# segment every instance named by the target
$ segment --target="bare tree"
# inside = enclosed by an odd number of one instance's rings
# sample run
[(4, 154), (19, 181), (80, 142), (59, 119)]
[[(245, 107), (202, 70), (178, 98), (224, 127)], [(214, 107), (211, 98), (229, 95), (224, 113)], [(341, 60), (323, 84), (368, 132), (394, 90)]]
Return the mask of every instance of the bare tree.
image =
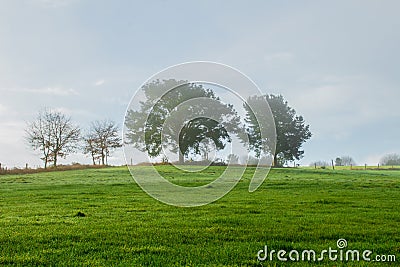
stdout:
[(26, 139), (30, 146), (35, 150), (40, 150), (43, 156), (41, 158), (44, 162), (44, 167), (46, 168), (51, 161), (56, 168), (59, 157), (64, 158), (71, 153), (75, 151), (78, 146), (80, 135), (80, 129), (72, 123), (71, 118), (65, 115), (60, 112), (49, 109), (46, 109), (38, 113), (36, 120), (28, 124), (26, 131)]
[(329, 166), (331, 164), (326, 161), (320, 160), (318, 161), (312, 162), (308, 165), (310, 166), (325, 167)]
[(46, 115), (40, 112), (36, 120), (28, 124), (26, 131), (26, 137), (27, 141), (31, 147), (35, 150), (40, 150), (43, 156), (41, 158), (44, 162), (44, 168), (47, 168), (48, 163), (50, 159), (51, 150), (50, 149), (50, 145), (52, 140), (50, 123), (45, 119)]
[(100, 157), (100, 152), (101, 152), (97, 145), (95, 136), (93, 133), (89, 133), (83, 138), (84, 142), (84, 154), (88, 154), (91, 156), (93, 165), (96, 165), (97, 160), (99, 162), (100, 162), (101, 156)]
[(341, 161), (341, 165), (344, 166), (356, 165), (356, 163), (352, 157), (350, 156), (342, 156), (340, 157)]
[(380, 164), (382, 165), (391, 166), (400, 165), (400, 156), (399, 154), (391, 153), (393, 154), (388, 154), (382, 157), (381, 161), (380, 159)]
[(122, 146), (122, 141), (119, 135), (119, 129), (114, 122), (110, 121), (96, 121), (91, 124), (89, 132), (84, 139), (85, 143), (84, 152), (86, 154), (90, 154), (92, 158), (93, 164), (96, 164), (96, 160), (100, 160), (102, 165), (108, 165), (108, 158), (110, 155), (111, 151)]

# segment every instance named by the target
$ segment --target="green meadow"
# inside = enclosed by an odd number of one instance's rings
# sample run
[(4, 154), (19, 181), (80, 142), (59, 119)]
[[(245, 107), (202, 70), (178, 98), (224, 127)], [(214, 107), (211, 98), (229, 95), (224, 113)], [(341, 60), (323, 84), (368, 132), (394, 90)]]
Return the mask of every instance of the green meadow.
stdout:
[[(186, 208), (165, 205), (150, 197), (139, 188), (125, 167), (64, 171), (19, 175), (0, 175), (0, 265), (5, 266), (211, 266), (286, 266), (290, 263), (274, 260), (259, 261), (256, 254), (267, 245), (270, 250), (314, 250), (318, 253), (330, 247), (337, 249), (336, 241), (342, 238), (347, 240), (347, 249), (372, 250), (371, 260), (377, 255), (396, 255), (396, 261), (383, 263), (360, 261), (330, 261), (327, 257), (320, 261), (307, 261), (289, 262), (294, 266), (398, 266), (400, 261), (400, 171), (390, 170), (328, 170), (300, 168), (272, 169), (268, 177), (256, 192), (248, 193), (248, 186), (254, 169), (248, 168), (243, 178), (233, 190), (220, 200), (202, 207)], [(225, 167), (211, 167), (197, 174), (185, 174), (170, 166), (158, 166), (159, 171), (174, 183), (195, 186), (207, 183), (217, 177)]]

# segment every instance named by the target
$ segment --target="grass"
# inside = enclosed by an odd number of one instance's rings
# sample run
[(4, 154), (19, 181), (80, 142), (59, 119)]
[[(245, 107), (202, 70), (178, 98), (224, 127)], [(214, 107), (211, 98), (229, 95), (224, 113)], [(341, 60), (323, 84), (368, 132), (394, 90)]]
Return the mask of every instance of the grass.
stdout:
[[(209, 205), (193, 208), (181, 208), (162, 204), (145, 194), (136, 184), (126, 168), (106, 168), (30, 174), (0, 176), (0, 265), (35, 266), (190, 266), (287, 266), (279, 261), (258, 262), (256, 255), (266, 245), (271, 249), (299, 250), (312, 249), (318, 252), (329, 247), (336, 248), (336, 242), (340, 237), (347, 240), (349, 249), (372, 250), (374, 254), (395, 254), (397, 262), (383, 264), (397, 267), (400, 260), (400, 172), (388, 170), (382, 171), (301, 169), (273, 169), (259, 190), (248, 194), (248, 184), (254, 169), (248, 169), (244, 177), (232, 191), (223, 198)], [(223, 171), (224, 167), (211, 167), (197, 175), (186, 175), (169, 166), (156, 167), (174, 183), (194, 186), (203, 184), (215, 178)], [(326, 260), (321, 262), (299, 262), (291, 265), (298, 266), (383, 266), (373, 262), (335, 262)]]

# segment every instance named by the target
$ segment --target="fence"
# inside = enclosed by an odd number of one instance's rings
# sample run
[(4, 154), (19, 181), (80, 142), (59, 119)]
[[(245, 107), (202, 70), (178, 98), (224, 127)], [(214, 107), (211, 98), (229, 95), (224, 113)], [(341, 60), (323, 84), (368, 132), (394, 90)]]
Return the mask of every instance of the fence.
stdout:
[(354, 165), (342, 166), (338, 166), (334, 164), (323, 166), (319, 166), (315, 164), (313, 165), (315, 166), (311, 166), (315, 169), (323, 169), (342, 170), (400, 170), (400, 166), (396, 165), (380, 165), (380, 164), (373, 166), (375, 165), (366, 165), (368, 164), (360, 165)]
[(0, 163), (0, 175), (13, 174), (26, 174), (43, 172), (58, 171), (74, 170), (89, 169), (95, 169), (99, 168), (110, 167), (111, 166), (101, 165), (85, 165), (81, 164), (65, 165), (60, 165), (56, 167), (50, 166), (52, 167), (42, 168), (41, 167), (31, 168), (26, 163), (25, 168), (19, 168), (15, 167), (13, 168), (9, 168), (5, 166)]

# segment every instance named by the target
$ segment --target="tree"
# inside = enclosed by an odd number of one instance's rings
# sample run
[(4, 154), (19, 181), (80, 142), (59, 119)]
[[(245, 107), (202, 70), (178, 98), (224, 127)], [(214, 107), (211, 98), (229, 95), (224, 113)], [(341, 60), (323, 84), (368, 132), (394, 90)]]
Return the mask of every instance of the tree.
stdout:
[(382, 157), (380, 161), (380, 164), (386, 166), (391, 166), (400, 165), (400, 155), (395, 153), (391, 153), (393, 154), (388, 154)]
[[(171, 79), (161, 81), (157, 80), (147, 84), (142, 87), (146, 100), (140, 103), (140, 109), (136, 110), (130, 109), (127, 113), (125, 123), (127, 130), (126, 136), (127, 143), (132, 145), (141, 151), (147, 151), (151, 157), (157, 157), (160, 153), (163, 146), (168, 148), (172, 152), (178, 154), (180, 163), (184, 163), (184, 157), (190, 153), (199, 154), (202, 152), (204, 144), (201, 140), (208, 139), (214, 143), (216, 149), (223, 149), (227, 142), (231, 142), (229, 133), (236, 133), (239, 129), (240, 119), (232, 105), (222, 103), (211, 89), (206, 89), (201, 85)], [(204, 105), (202, 99), (208, 99), (214, 101), (212, 106)], [(190, 118), (192, 114), (193, 119), (186, 120), (185, 118)], [(167, 91), (165, 94), (159, 93)], [(208, 115), (212, 113), (212, 118)]]
[(338, 156), (335, 160), (335, 166), (343, 166), (342, 163), (342, 159), (339, 157)]
[(97, 146), (95, 134), (91, 133), (89, 133), (83, 138), (84, 142), (84, 145), (83, 150), (84, 154), (90, 154), (90, 155), (92, 159), (92, 164), (95, 165), (96, 165), (96, 161), (100, 161), (101, 157), (101, 149), (100, 151), (98, 144)]
[(202, 155), (202, 160), (205, 161), (209, 161), (209, 155), (213, 150), (213, 145), (212, 141), (208, 138), (204, 139), (200, 142), (199, 147), (200, 154)]
[(80, 138), (80, 129), (72, 123), (71, 118), (59, 112), (48, 109), (39, 112), (36, 119), (27, 125), (26, 136), (27, 141), (34, 150), (40, 150), (43, 156), (41, 158), (44, 162), (44, 167), (46, 168), (51, 161), (56, 168), (59, 157), (64, 158), (77, 149)]
[(244, 106), (246, 113), (244, 120), (245, 124), (244, 129), (246, 136), (240, 134), (239, 137), (243, 143), (248, 143), (250, 151), (253, 151), (256, 157), (260, 158), (262, 154), (275, 155), (273, 150), (276, 145), (275, 132), (275, 125), (271, 118), (271, 114), (265, 113), (265, 106), (267, 103), (264, 96), (250, 96), (247, 100)]
[(330, 165), (331, 164), (327, 162), (322, 160), (318, 160), (320, 161), (316, 161), (309, 164), (309, 166), (315, 167), (313, 166), (322, 167), (326, 167)]
[(342, 156), (340, 157), (341, 161), (341, 166), (347, 166), (356, 165), (356, 163), (352, 157), (350, 156)]
[[(247, 102), (251, 101), (254, 106), (262, 102), (264, 97), (271, 109), (275, 123), (277, 140), (276, 141), (276, 149), (274, 153), (274, 166), (281, 166), (288, 161), (298, 160), (303, 157), (304, 151), (300, 149), (304, 142), (311, 138), (312, 134), (311, 133), (302, 116), (296, 115), (296, 111), (288, 105), (288, 102), (280, 95), (276, 96), (271, 94), (270, 95), (250, 97)], [(246, 131), (249, 137), (250, 148), (254, 151), (257, 157), (260, 157), (262, 152), (266, 153), (270, 152), (264, 149), (264, 147), (271, 147), (263, 145), (263, 142), (269, 143), (269, 140), (262, 140), (259, 127), (255, 115), (248, 105), (244, 105), (246, 112)], [(257, 114), (258, 118), (262, 118), (262, 114)]]
[(96, 160), (101, 160), (102, 165), (108, 165), (108, 158), (110, 155), (111, 151), (122, 146), (122, 142), (119, 133), (119, 129), (114, 122), (110, 121), (96, 121), (92, 123), (89, 132), (84, 138), (85, 143), (84, 150), (84, 154), (90, 154), (94, 165), (96, 164)]

